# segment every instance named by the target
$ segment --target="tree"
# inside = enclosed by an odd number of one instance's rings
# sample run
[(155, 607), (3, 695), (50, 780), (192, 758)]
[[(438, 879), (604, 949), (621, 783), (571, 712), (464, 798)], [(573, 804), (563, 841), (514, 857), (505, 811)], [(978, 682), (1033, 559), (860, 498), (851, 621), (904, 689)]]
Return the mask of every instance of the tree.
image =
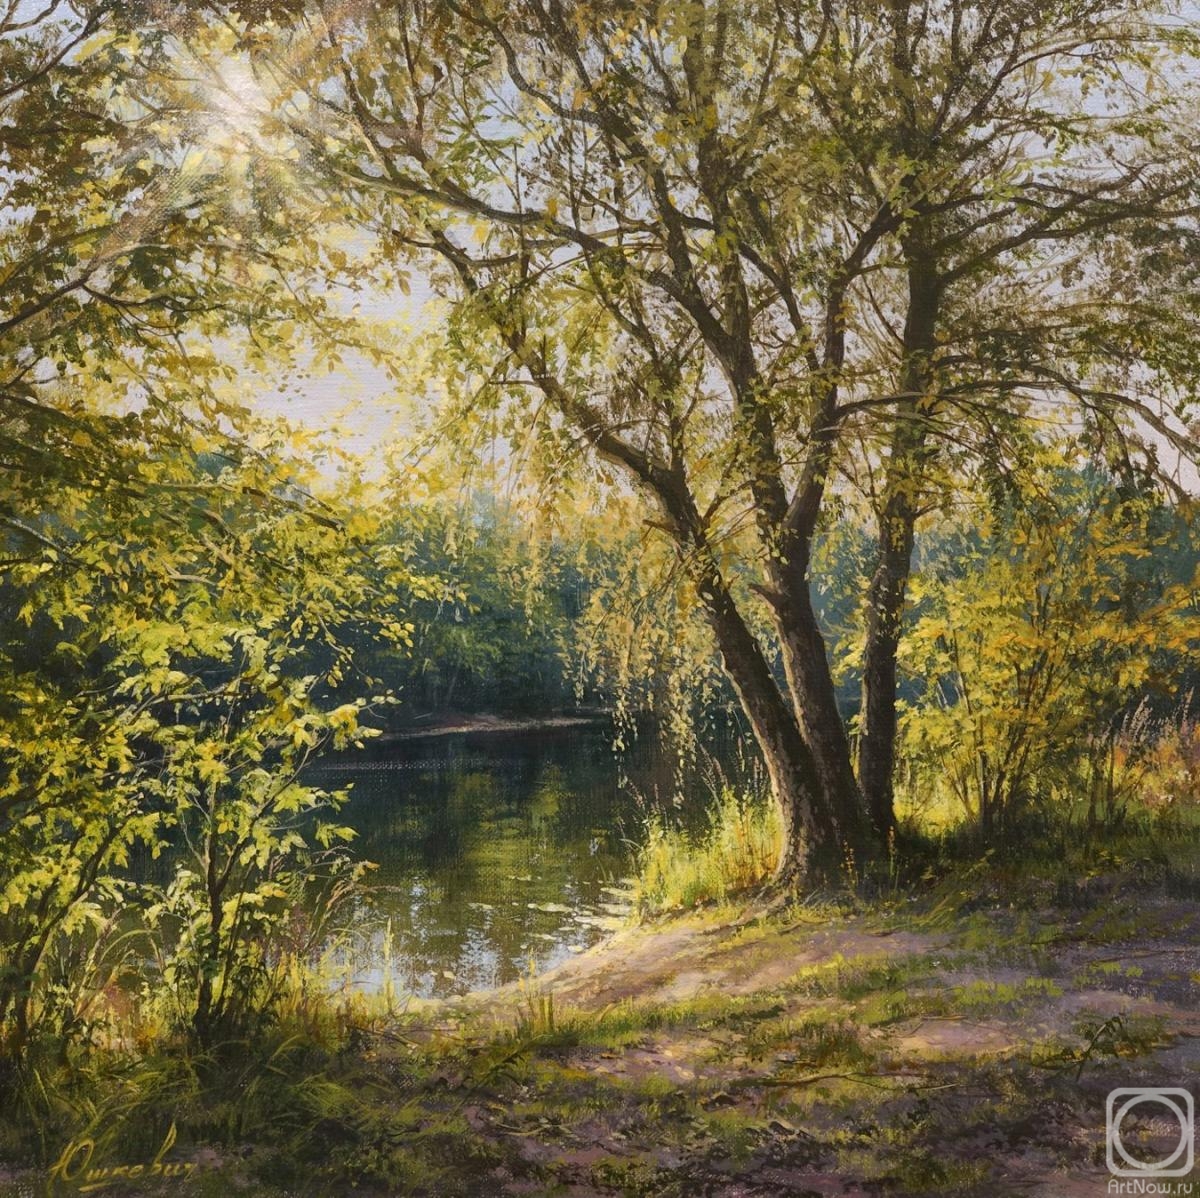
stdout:
[[(288, 26), (247, 30), (246, 51), (306, 157), (382, 244), (419, 263), (452, 300), (448, 384), (484, 403), (502, 393), (563, 471), (584, 446), (603, 472), (623, 475), (650, 502), (698, 596), (763, 756), (789, 833), (780, 876), (795, 877), (868, 846), (890, 827), (895, 730), (895, 660), (915, 523), (925, 504), (937, 445), (962, 441), (993, 448), (995, 430), (1041, 403), (1076, 400), (1112, 424), (1122, 403), (1180, 444), (1187, 438), (1132, 388), (1110, 387), (1110, 368), (1144, 385), (1145, 373), (1191, 366), (1162, 356), (1148, 298), (1185, 262), (1195, 173), (1179, 114), (1189, 107), (1187, 31), (1156, 19), (1168, 6), (1119, 2), (730, 4), (721, 0), (675, 4), (406, 2), (383, 9), (296, 2)], [(866, 606), (864, 691), (857, 778), (810, 592), (813, 542), (837, 471), (880, 474), (878, 558)], [(1139, 236), (1159, 243), (1161, 272), (1138, 273), (1127, 252)], [(1033, 278), (1041, 292), (1030, 320), (1015, 302)], [(754, 634), (757, 606), (769, 615), (771, 642)], [(1191, 325), (1186, 304), (1170, 303), (1175, 330)], [(1078, 317), (1046, 323), (1049, 309)], [(770, 668), (777, 645), (785, 677)]]
[[(828, 108), (843, 139), (864, 125), (881, 130), (892, 160), (908, 165), (900, 190), (907, 210), (896, 240), (899, 298), (882, 330), (895, 341), (894, 396), (884, 398), (880, 477), (869, 481), (878, 527), (876, 562), (866, 599), (858, 773), (880, 827), (890, 822), (895, 755), (897, 659), (916, 523), (924, 505), (955, 484), (936, 471), (935, 457), (968, 445), (993, 473), (1012, 468), (1037, 422), (1082, 420), (1093, 428), (1095, 452), (1128, 480), (1137, 449), (1156, 467), (1159, 450), (1194, 456), (1185, 421), (1195, 386), (1195, 319), (1188, 307), (1197, 280), (1190, 264), (1199, 178), (1194, 150), (1179, 134), (1196, 112), (1194, 89), (1172, 83), (1193, 70), (1197, 41), (1168, 5), (1085, 3), (945, 4), (892, 3), (878, 33), (851, 36), (849, 44), (879, 49), (854, 71), (865, 99), (848, 114)], [(873, 148), (855, 151), (864, 186), (878, 168)]]
[(984, 495), (968, 508), (971, 549), (927, 564), (914, 581), (922, 612), (902, 644), (902, 665), (923, 683), (922, 692), (905, 707), (901, 727), (914, 790), (928, 802), (948, 795), (988, 838), (1016, 823), (1030, 806), (1087, 804), (1089, 823), (1116, 816), (1117, 751), (1144, 748), (1120, 739), (1152, 695), (1176, 695), (1197, 641), (1195, 552), (1183, 522), (1151, 490), (1125, 495), (1088, 464), (1076, 445), (1045, 450), (1023, 470), (1019, 488), (998, 508)]
[[(219, 979), (242, 965), (274, 871), (302, 872), (305, 844), (290, 822), (327, 801), (292, 776), (317, 744), (354, 734), (358, 707), (329, 698), (347, 668), (344, 646), (328, 630), (365, 617), (373, 594), (360, 558), (364, 516), (313, 497), (314, 465), (300, 460), (303, 443), (281, 424), (249, 419), (243, 400), (256, 388), (288, 381), (284, 356), (301, 340), (309, 358), (331, 347), (344, 322), (301, 288), (256, 208), (256, 178), (213, 140), (200, 150), (174, 77), (162, 70), (170, 27), (139, 25), (133, 6), (52, 3), (35, 10), (10, 4), (0, 16), (0, 180), (6, 217), (0, 231), (0, 707), (0, 1031), (9, 1059), (19, 1059), (41, 1017), (69, 1019), (72, 996), (53, 995), (45, 965), (56, 949), (75, 939), (99, 943), (130, 887), (124, 873), (136, 846), (156, 852), (170, 829), (192, 833), (201, 861), (208, 934), (194, 939), (196, 1035), (210, 1035), (230, 991)], [(302, 645), (320, 665), (296, 674)], [(399, 618), (383, 618), (395, 639), (408, 635)], [(312, 336), (287, 335), (299, 318)]]

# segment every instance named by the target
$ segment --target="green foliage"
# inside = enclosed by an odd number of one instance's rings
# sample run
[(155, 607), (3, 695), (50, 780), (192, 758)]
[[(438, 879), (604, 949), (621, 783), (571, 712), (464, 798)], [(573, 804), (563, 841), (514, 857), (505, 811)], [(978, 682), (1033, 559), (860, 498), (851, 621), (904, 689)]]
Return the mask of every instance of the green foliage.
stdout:
[[(339, 894), (353, 874), (333, 815), (342, 799), (304, 784), (302, 767), (322, 745), (354, 743), (367, 687), (339, 702), (334, 694), (353, 668), (340, 629), (367, 620), (394, 644), (404, 644), (410, 629), (380, 606), (364, 546), (373, 526), (352, 483), (339, 500), (312, 494), (324, 448), (280, 423), (247, 415), (253, 392), (287, 388), (303, 368), (336, 360), (339, 338), (367, 346), (312, 282), (323, 270), (313, 219), (320, 200), (283, 185), (288, 155), (251, 162), (227, 111), (215, 124), (198, 121), (197, 77), (170, 68), (182, 49), (171, 21), (145, 25), (128, 6), (74, 4), (0, 15), (4, 224), (0, 232), (0, 700), (0, 1041), (19, 1059), (35, 1040), (88, 1041), (106, 1032), (139, 985), (173, 999), (199, 1039), (271, 998), (261, 982), (305, 888), (317, 881)], [(155, 894), (148, 878), (164, 848), (183, 862), (175, 881)], [(286, 233), (288, 256), (271, 248)]]
[(412, 644), (397, 652), (376, 640), (357, 636), (360, 660), (402, 693), (406, 711), (554, 711), (591, 696), (575, 686), (569, 674), (569, 657), (579, 638), (578, 622), (590, 585), (582, 558), (589, 550), (585, 528), (552, 537), (526, 522), (530, 512), (488, 496), (461, 505), (448, 495), (412, 496), (408, 480), (398, 477), (380, 503), (388, 514), (378, 531), (376, 557), (382, 585), (413, 627)]
[[(356, 543), (338, 523), (297, 497), (281, 463), (230, 446), (225, 465), (207, 470), (199, 458), (155, 452), (153, 439), (129, 465), (141, 491), (138, 502), (118, 490), (88, 494), (47, 486), (41, 510), (25, 518), (54, 532), (53, 541), (7, 565), (1, 594), (9, 615), (0, 654), (8, 698), (0, 715), (0, 844), (0, 914), (5, 972), (0, 988), (0, 1018), (24, 1041), (32, 1017), (70, 1022), (71, 1010), (53, 1010), (37, 981), (56, 937), (110, 934), (121, 905), (144, 909), (151, 925), (193, 952), (190, 966), (226, 996), (264, 926), (298, 904), (311, 844), (329, 865), (346, 833), (320, 816), (342, 800), (301, 783), (300, 772), (319, 746), (357, 741), (363, 698), (337, 703), (331, 696), (349, 668), (347, 652), (329, 630), (366, 615), (371, 599)], [(175, 881), (153, 905), (129, 874), (133, 854), (157, 856), (168, 842), (184, 854)], [(319, 672), (298, 674), (296, 662), (314, 660), (313, 645), (324, 659)], [(381, 617), (380, 625), (396, 640), (406, 635), (403, 625)], [(178, 968), (163, 973), (169, 985), (180, 981)]]
[(999, 510), (975, 508), (980, 530), (975, 546), (915, 580), (912, 593), (920, 614), (901, 647), (902, 662), (925, 689), (904, 712), (902, 746), (910, 811), (944, 820), (956, 811), (990, 832), (1039, 803), (1052, 801), (1087, 809), (1093, 822), (1105, 812), (1110, 819), (1129, 795), (1117, 770), (1128, 770), (1128, 740), (1121, 742), (1146, 694), (1179, 692), (1197, 635), (1194, 583), (1189, 576), (1171, 577), (1179, 522), (1152, 497), (1113, 495), (1088, 475), (1052, 461), (1030, 477), (1030, 491)]
[(638, 847), (634, 903), (643, 914), (691, 908), (701, 904), (721, 901), (767, 882), (772, 877), (780, 852), (782, 825), (776, 808), (760, 790), (744, 792), (725, 785), (708, 811), (708, 824), (698, 832), (668, 826), (659, 814), (647, 818), (643, 841)]

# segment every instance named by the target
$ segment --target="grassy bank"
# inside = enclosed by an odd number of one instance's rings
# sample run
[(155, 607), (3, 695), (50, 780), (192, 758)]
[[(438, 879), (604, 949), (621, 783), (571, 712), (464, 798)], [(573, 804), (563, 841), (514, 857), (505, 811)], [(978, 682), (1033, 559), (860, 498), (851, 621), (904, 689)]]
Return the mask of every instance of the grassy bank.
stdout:
[[(65, 1060), (44, 1055), (4, 1081), (10, 1097), (0, 1129), (0, 1194), (23, 1194), (53, 1178), (52, 1192), (71, 1193), (105, 1180), (108, 1193), (505, 1195), (512, 1194), (689, 1195), (698, 1193), (1081, 1194), (1103, 1178), (1104, 1095), (1116, 1084), (1184, 1084), (1199, 1061), (1200, 915), (1196, 838), (1183, 826), (1151, 821), (1100, 847), (1062, 830), (1018, 861), (998, 853), (970, 867), (953, 865), (953, 843), (944, 843), (943, 869), (890, 894), (868, 885), (768, 911), (713, 909), (628, 932), (550, 975), (471, 1001), (388, 1010), (353, 996), (295, 995), (261, 1034), (196, 1054), (182, 1041), (132, 1043)], [(89, 1176), (89, 1170), (138, 1168), (140, 1176)], [(188, 1173), (147, 1175), (156, 1162)], [(1134, 1128), (1152, 1149), (1153, 1126)]]
[(762, 791), (743, 791), (724, 785), (711, 806), (706, 824), (696, 831), (670, 825), (659, 815), (649, 817), (636, 855), (635, 908), (642, 916), (689, 909), (707, 903), (721, 903), (768, 881), (778, 859), (783, 828), (776, 807)]
[[(1200, 809), (1188, 802), (1156, 805), (1129, 805), (1112, 824), (1094, 824), (1083, 807), (1031, 812), (1010, 827), (983, 837), (977, 825), (925, 807), (917, 815), (910, 806), (878, 859), (860, 863), (847, 856), (839, 876), (831, 881), (826, 894), (878, 903), (898, 902), (928, 890), (930, 883), (987, 888), (989, 877), (1039, 893), (1049, 890), (1068, 895), (1107, 871), (1149, 872), (1178, 894), (1200, 893), (1193, 848), (1200, 836)], [(765, 790), (721, 787), (700, 829), (671, 824), (659, 815), (649, 815), (635, 856), (634, 907), (638, 918), (654, 918), (710, 905), (736, 907), (769, 883), (781, 848), (782, 827), (777, 810)]]

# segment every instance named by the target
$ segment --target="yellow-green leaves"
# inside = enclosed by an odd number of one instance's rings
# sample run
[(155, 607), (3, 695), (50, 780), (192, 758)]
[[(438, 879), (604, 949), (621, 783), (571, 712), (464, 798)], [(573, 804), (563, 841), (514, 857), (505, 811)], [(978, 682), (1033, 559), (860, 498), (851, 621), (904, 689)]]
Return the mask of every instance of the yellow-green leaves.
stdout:
[(903, 716), (903, 752), (911, 772), (910, 802), (940, 806), (942, 819), (959, 812), (992, 826), (1030, 803), (1053, 801), (1072, 804), (1086, 800), (1097, 754), (1107, 754), (1148, 691), (1169, 696), (1200, 643), (1200, 611), (1188, 586), (1172, 581), (1170, 571), (1188, 563), (1188, 552), (1176, 558), (1183, 522), (1151, 494), (1120, 499), (1108, 492), (1102, 478), (1049, 452), (1024, 477), (1030, 492), (999, 512), (976, 507), (980, 530), (967, 538), (967, 551), (937, 564), (937, 574), (919, 579), (912, 596), (919, 615), (901, 647), (902, 662), (919, 691)]

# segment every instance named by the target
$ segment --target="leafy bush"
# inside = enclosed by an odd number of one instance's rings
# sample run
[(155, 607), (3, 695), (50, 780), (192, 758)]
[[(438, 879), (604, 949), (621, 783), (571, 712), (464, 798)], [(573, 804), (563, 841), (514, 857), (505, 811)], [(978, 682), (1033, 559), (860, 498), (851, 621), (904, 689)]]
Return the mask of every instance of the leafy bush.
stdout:
[[(6, 698), (0, 709), (0, 1040), (16, 1056), (40, 1033), (52, 1038), (83, 1034), (89, 990), (127, 986), (130, 962), (172, 961), (149, 981), (189, 998), (192, 1026), (202, 1040), (256, 992), (272, 928), (289, 920), (304, 887), (333, 870), (344, 882), (353, 871), (335, 852), (349, 834), (329, 819), (343, 798), (304, 785), (301, 771), (320, 747), (357, 742), (364, 699), (339, 703), (335, 691), (351, 664), (334, 630), (355, 620), (402, 644), (409, 629), (377, 608), (359, 540), (294, 486), (295, 464), (230, 444), (223, 456), (158, 452), (157, 430), (149, 425), (126, 450), (129, 492), (115, 487), (99, 495), (46, 484), (25, 519), (45, 531), (44, 543), (9, 567), (0, 580), (0, 601), (10, 618), (0, 626), (0, 678)], [(174, 881), (156, 894), (138, 871), (168, 848), (180, 865)], [(128, 938), (139, 929), (156, 940), (150, 951)]]
[(1087, 804), (1091, 820), (1114, 818), (1128, 795), (1131, 732), (1137, 708), (1149, 690), (1168, 691), (1179, 684), (1197, 639), (1195, 595), (1190, 578), (1171, 578), (1169, 549), (1179, 525), (1151, 498), (1110, 499), (1084, 475), (1060, 469), (1041, 473), (1036, 496), (993, 512), (980, 512), (982, 531), (975, 548), (948, 571), (927, 573), (912, 586), (921, 613), (902, 644), (902, 662), (924, 691), (904, 708), (902, 753), (909, 810), (949, 821), (956, 814), (978, 824), (985, 835), (1001, 830), (1036, 803)]

